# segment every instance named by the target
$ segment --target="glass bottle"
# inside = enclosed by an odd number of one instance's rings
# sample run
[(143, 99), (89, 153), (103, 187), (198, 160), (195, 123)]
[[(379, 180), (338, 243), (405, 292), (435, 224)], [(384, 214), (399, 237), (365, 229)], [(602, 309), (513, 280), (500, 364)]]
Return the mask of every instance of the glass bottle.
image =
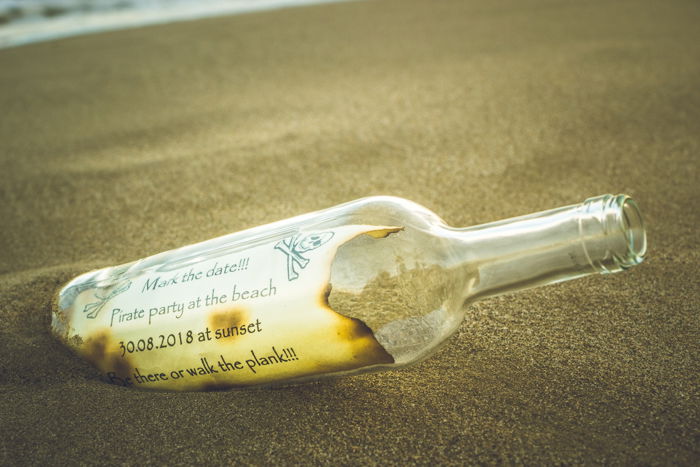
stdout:
[(450, 228), (436, 214), (411, 201), (394, 197), (371, 197), (206, 241), (129, 263), (82, 274), (60, 289), (53, 314), (52, 330), (59, 339), (98, 368), (107, 382), (145, 389), (174, 390), (204, 390), (263, 384), (291, 383), (323, 377), (403, 367), (426, 358), (457, 329), (465, 315), (465, 306), (479, 299), (598, 273), (618, 272), (641, 262), (647, 247), (642, 218), (635, 202), (626, 195), (603, 195), (575, 205), (468, 228)]

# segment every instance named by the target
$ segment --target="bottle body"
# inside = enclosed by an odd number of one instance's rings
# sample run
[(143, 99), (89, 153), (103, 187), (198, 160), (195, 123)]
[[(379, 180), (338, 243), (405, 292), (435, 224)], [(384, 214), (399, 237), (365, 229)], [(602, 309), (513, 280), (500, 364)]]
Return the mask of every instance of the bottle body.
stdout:
[[(52, 321), (53, 334), (99, 368), (108, 382), (146, 389), (197, 390), (298, 381), (325, 376), (397, 367), (424, 359), (455, 331), (464, 317), (464, 302), (519, 287), (532, 279), (527, 274), (556, 276), (550, 283), (574, 274), (555, 263), (556, 273), (537, 271), (547, 260), (533, 257), (533, 251), (547, 250), (542, 243), (531, 248), (521, 241), (519, 249), (494, 225), (488, 229), (451, 229), (433, 212), (409, 201), (391, 197), (372, 197), (204, 242), (134, 262), (81, 275), (60, 290)], [(589, 261), (555, 245), (547, 258), (569, 265)], [(537, 220), (523, 223), (513, 236), (532, 241), (553, 230), (531, 231), (539, 225)], [(556, 223), (579, 215), (569, 213), (548, 227), (559, 228)], [(581, 224), (573, 235), (581, 236)]]

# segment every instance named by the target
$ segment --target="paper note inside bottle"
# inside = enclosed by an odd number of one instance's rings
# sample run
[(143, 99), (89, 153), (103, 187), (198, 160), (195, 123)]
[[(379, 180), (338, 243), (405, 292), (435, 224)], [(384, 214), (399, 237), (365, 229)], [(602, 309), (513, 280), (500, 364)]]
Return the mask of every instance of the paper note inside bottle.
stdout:
[[(393, 358), (376, 340), (371, 330), (362, 321), (335, 313), (328, 304), (330, 270), (337, 248), (357, 236), (364, 234), (380, 239), (401, 229), (396, 227), (364, 225), (347, 225), (323, 231), (299, 232), (281, 239), (259, 242), (255, 246), (184, 263), (180, 268), (169, 268), (157, 263), (138, 274), (115, 274), (114, 268), (88, 273), (77, 278), (60, 291), (52, 326), (59, 338), (100, 369), (105, 379), (111, 383), (147, 389), (194, 390), (221, 388), (266, 383), (350, 370), (370, 365), (393, 363)], [(126, 270), (138, 263), (122, 266)]]

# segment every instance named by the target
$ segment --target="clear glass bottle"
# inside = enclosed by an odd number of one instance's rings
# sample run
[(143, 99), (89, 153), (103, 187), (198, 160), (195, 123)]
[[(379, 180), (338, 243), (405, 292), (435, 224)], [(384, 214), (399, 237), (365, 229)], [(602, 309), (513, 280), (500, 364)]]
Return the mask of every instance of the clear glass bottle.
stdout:
[(603, 195), (575, 205), (464, 229), (448, 227), (436, 214), (408, 200), (394, 197), (371, 197), (203, 242), (126, 264), (82, 274), (59, 291), (51, 328), (58, 338), (100, 369), (106, 381), (131, 387), (166, 390), (196, 390), (294, 382), (328, 376), (402, 367), (422, 360), (436, 350), (460, 325), (467, 305), (479, 299), (592, 274), (617, 272), (641, 263), (647, 247), (642, 217), (634, 201), (625, 195)]

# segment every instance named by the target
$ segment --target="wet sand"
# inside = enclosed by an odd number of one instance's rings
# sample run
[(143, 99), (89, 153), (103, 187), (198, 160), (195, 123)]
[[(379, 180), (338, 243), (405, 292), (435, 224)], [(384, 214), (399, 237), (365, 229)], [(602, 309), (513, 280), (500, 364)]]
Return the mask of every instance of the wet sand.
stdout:
[[(700, 7), (694, 2), (505, 2), (378, 1), (314, 6), (115, 32), (0, 50), (0, 359), (0, 464), (128, 463), (369, 464), (561, 463), (694, 464), (700, 463), (700, 389), (698, 293), (698, 156), (700, 149)], [(389, 194), (407, 197), (432, 209), (453, 225), (472, 225), (569, 204), (606, 192), (632, 194), (646, 216), (650, 246), (647, 262), (623, 274), (593, 277), (485, 301), (473, 306), (458, 333), (432, 358), (408, 370), (360, 376), (289, 388), (200, 393), (147, 393), (110, 386), (49, 336), (50, 304), (57, 287), (77, 274), (367, 195)]]

